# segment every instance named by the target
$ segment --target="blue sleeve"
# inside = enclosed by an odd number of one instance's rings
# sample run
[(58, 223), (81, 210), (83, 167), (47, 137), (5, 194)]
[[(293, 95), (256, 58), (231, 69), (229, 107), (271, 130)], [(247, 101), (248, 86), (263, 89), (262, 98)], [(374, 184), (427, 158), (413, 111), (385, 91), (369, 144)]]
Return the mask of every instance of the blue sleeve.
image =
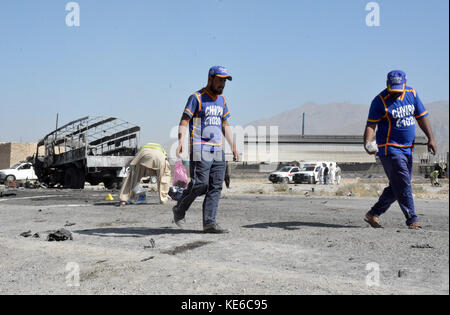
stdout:
[(415, 114), (414, 114), (416, 119), (420, 119), (425, 117), (428, 116), (428, 112), (416, 92), (414, 90), (415, 98)]
[(223, 113), (222, 120), (226, 120), (230, 117), (230, 113), (227, 105), (225, 101), (224, 104), (224, 109)]
[(386, 111), (383, 103), (380, 97), (381, 96), (377, 96), (372, 102), (369, 112), (369, 116), (367, 121), (367, 125), (375, 125), (379, 123), (385, 116), (386, 115)]
[(195, 95), (197, 94), (194, 94), (190, 96), (187, 102), (184, 112), (186, 114), (191, 118), (199, 111), (199, 101), (197, 96)]

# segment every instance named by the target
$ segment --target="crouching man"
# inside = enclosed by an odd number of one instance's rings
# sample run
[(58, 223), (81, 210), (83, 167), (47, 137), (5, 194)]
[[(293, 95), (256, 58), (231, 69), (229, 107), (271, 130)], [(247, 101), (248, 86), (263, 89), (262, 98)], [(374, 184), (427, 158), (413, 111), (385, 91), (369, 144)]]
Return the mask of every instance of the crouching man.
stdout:
[(157, 176), (158, 180), (158, 188), (160, 203), (163, 204), (168, 201), (168, 194), (170, 186), (171, 172), (170, 164), (169, 163), (166, 152), (162, 146), (156, 143), (148, 143), (140, 148), (139, 152), (130, 164), (130, 170), (128, 175), (122, 186), (120, 193), (120, 206), (125, 206), (130, 197), (134, 194), (133, 190), (143, 177)]

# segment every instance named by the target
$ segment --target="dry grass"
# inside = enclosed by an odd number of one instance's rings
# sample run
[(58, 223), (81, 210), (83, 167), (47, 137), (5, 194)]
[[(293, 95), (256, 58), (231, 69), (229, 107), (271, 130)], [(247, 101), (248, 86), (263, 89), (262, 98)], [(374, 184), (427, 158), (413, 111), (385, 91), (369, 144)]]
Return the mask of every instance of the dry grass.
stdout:
[(261, 189), (248, 190), (243, 193), (252, 194), (263, 194), (265, 193), (264, 189), (261, 188)]
[(283, 184), (275, 184), (274, 187), (274, 191), (277, 192), (288, 192), (289, 190), (289, 185), (287, 184), (281, 183)]
[(350, 184), (340, 187), (334, 194), (337, 196), (348, 196), (348, 195), (360, 197), (378, 197), (380, 194), (382, 190), (380, 186), (378, 185), (366, 185), (358, 183), (354, 183), (356, 184)]

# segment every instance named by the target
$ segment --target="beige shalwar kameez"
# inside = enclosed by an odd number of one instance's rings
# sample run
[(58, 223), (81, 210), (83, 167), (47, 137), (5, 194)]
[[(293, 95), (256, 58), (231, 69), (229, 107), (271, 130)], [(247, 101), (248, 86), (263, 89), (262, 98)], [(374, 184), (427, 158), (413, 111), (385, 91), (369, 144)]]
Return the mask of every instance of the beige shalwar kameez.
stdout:
[(130, 164), (130, 171), (121, 189), (119, 198), (121, 202), (127, 202), (134, 194), (133, 190), (143, 177), (153, 176), (157, 176), (158, 180), (158, 188), (160, 203), (166, 203), (168, 200), (168, 193), (170, 188), (171, 172), (170, 165), (166, 155), (159, 150), (146, 148), (140, 151)]

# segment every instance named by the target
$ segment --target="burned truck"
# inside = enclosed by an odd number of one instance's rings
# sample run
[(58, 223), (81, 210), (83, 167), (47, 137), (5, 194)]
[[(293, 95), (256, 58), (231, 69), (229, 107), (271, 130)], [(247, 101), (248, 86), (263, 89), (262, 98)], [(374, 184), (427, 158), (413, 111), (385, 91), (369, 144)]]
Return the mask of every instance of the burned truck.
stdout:
[(51, 132), (38, 142), (36, 154), (33, 159), (33, 165), (39, 181), (49, 187), (61, 187), (75, 189), (83, 189), (86, 181), (92, 185), (97, 185), (102, 182), (107, 189), (115, 189), (119, 188), (125, 176), (127, 166), (137, 153), (140, 133), (140, 127), (113, 117), (85, 117), (73, 121)]

